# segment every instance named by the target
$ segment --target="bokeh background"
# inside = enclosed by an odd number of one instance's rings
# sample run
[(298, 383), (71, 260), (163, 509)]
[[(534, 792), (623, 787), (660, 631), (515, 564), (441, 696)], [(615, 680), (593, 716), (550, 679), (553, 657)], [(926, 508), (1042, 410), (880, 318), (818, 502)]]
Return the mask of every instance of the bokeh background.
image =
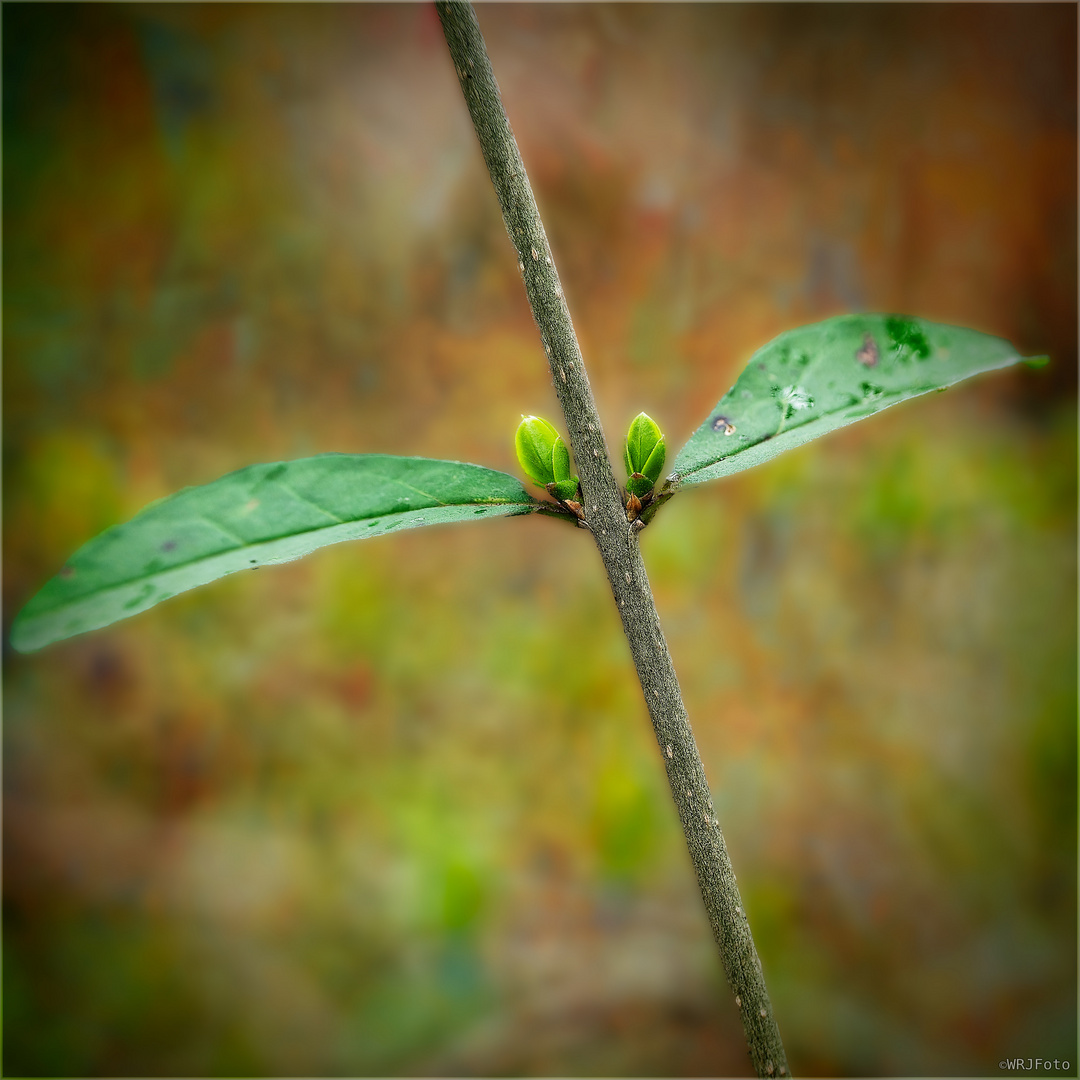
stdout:
[[(516, 473), (511, 436), (521, 413), (558, 416), (540, 345), (433, 10), (425, 5), (4, 5), (3, 15), (4, 439), (4, 1068), (7, 1075), (748, 1074), (741, 1029), (714, 950), (601, 566), (585, 535), (550, 520), (503, 520), (339, 546), (289, 566), (238, 575), (104, 631), (23, 658), (5, 645), (12, 615), (80, 543), (156, 498), (247, 464), (339, 450), (467, 459)], [(1049, 369), (1001, 373), (910, 404), (673, 502), (643, 537), (644, 552), (792, 1064), (797, 1075), (996, 1074), (1003, 1057), (1076, 1058), (1076, 7), (1072, 5), (700, 5), (482, 6), (479, 19), (543, 211), (611, 443), (645, 407), (678, 449), (759, 346), (786, 328), (849, 310), (901, 311), (979, 328), (1054, 359)]]

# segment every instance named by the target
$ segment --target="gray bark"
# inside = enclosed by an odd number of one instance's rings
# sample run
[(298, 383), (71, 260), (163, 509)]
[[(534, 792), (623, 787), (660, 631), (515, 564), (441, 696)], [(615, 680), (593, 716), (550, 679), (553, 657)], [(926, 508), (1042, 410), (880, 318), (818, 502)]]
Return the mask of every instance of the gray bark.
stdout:
[(663, 634), (634, 530), (628, 522), (583, 360), (552, 255), (520, 154), (501, 100), (474, 11), (467, 2), (439, 0), (436, 5), (457, 74), (502, 211), (507, 231), (515, 248), (528, 299), (539, 330), (565, 421), (583, 496), (583, 514), (599, 550), (628, 641), (721, 960), (741, 1015), (754, 1068), (760, 1077), (787, 1076), (787, 1062), (756, 951), (675, 672)]

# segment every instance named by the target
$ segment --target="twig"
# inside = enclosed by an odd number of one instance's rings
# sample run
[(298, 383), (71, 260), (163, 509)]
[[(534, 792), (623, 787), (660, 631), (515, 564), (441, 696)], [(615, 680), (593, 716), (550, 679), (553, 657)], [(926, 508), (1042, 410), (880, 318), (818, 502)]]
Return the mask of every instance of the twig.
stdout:
[(634, 529), (629, 527), (584, 364), (538, 209), (496, 83), (473, 8), (462, 0), (437, 0), (436, 6), (453, 61), (518, 260), (532, 312), (538, 326), (564, 416), (584, 499), (583, 510), (604, 564), (631, 651), (724, 970), (739, 1007), (754, 1067), (759, 1077), (787, 1076), (787, 1063), (758, 958), (671, 659), (662, 631)]

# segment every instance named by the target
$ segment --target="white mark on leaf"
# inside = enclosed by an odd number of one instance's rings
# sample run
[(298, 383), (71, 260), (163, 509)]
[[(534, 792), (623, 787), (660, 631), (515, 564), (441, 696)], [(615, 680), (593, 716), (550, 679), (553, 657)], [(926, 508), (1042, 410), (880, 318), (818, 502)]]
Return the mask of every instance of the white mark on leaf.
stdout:
[(803, 386), (791, 385), (779, 390), (778, 401), (782, 409), (790, 416), (795, 411), (811, 408), (814, 404), (814, 399)]

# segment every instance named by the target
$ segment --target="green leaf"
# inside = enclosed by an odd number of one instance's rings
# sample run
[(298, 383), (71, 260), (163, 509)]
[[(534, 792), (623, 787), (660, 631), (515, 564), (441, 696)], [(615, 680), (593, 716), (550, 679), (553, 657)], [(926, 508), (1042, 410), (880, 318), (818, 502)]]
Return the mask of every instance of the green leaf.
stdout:
[(129, 522), (111, 528), (82, 547), (17, 616), (10, 635), (13, 647), (23, 652), (132, 616), (170, 597), (236, 571), (293, 560), (327, 545), (420, 526), (529, 513), (542, 505), (527, 494), (518, 479), (474, 464), (383, 455), (326, 454), (290, 462), (252, 465), (202, 486), (188, 488), (150, 505)]
[(784, 333), (755, 353), (733, 387), (679, 452), (670, 479), (676, 487), (715, 479), (761, 464), (783, 452), (912, 397), (946, 387), (978, 373), (1012, 365), (1023, 359), (1007, 341), (973, 331), (904, 316), (867, 314), (841, 316)]

